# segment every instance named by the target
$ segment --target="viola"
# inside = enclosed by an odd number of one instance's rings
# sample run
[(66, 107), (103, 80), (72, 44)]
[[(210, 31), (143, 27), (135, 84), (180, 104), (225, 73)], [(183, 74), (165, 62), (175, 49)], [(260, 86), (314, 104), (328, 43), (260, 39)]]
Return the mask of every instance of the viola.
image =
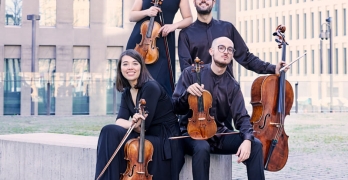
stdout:
[[(284, 167), (287, 161), (289, 152), (288, 143), (288, 136), (285, 132), (284, 127), (284, 123), (286, 115), (289, 115), (292, 107), (294, 96), (293, 90), (291, 85), (285, 78), (285, 72), (281, 70), (280, 75), (275, 75), (261, 76), (255, 79), (252, 85), (251, 92), (251, 102), (253, 109), (251, 120), (250, 120), (253, 126), (254, 132), (254, 136), (262, 142), (263, 146), (264, 168), (269, 171), (279, 171)], [(282, 48), (282, 60), (285, 61), (286, 53), (286, 47), (288, 44), (286, 43), (284, 34), (285, 30), (285, 26), (279, 25), (273, 35), (277, 37), (276, 42), (278, 42), (278, 47)]]
[[(159, 53), (158, 48), (156, 45), (156, 39), (157, 37), (158, 39), (161, 26), (158, 22), (154, 21), (155, 17), (151, 17), (150, 20), (144, 21), (141, 25), (140, 29), (140, 33), (142, 36), (141, 42), (138, 44), (136, 44), (135, 50), (140, 53), (143, 58), (145, 62), (145, 64), (151, 64), (155, 63), (158, 59), (159, 57)], [(151, 2), (155, 5), (153, 6), (159, 7), (160, 4), (162, 4), (162, 0), (154, 0)]]
[[(209, 91), (205, 90), (202, 92), (202, 96), (199, 97), (191, 94), (188, 97), (189, 108), (192, 110), (192, 117), (188, 118), (188, 122), (187, 129), (189, 136), (194, 139), (203, 140), (210, 138), (216, 134), (217, 130), (217, 126), (214, 117), (210, 116), (209, 111), (209, 110), (212, 106), (212, 96)], [(200, 78), (201, 63), (200, 59), (196, 58), (195, 61), (195, 69), (192, 71), (195, 71), (197, 76), (197, 82), (200, 86), (201, 84), (201, 76)]]
[[(152, 176), (148, 172), (148, 164), (152, 159), (154, 149), (152, 143), (149, 141), (145, 139), (145, 122), (143, 119), (141, 123), (141, 128), (140, 137), (131, 139), (126, 142), (124, 149), (125, 154), (125, 158), (127, 161), (127, 166), (126, 171), (122, 174), (120, 179), (123, 180), (152, 180)], [(145, 113), (144, 109), (146, 102), (144, 99), (140, 99), (139, 104), (139, 108), (141, 111), (143, 116), (145, 117)]]

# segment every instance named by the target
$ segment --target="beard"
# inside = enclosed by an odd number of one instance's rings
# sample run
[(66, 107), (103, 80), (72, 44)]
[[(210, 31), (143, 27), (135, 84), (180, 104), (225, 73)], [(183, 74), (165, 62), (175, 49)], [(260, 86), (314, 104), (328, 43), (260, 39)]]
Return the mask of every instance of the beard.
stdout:
[[(207, 15), (211, 13), (213, 6), (212, 5), (208, 7), (206, 8), (208, 9), (203, 9), (198, 6), (200, 5), (195, 4), (196, 9), (198, 14), (205, 15)], [(209, 5), (207, 4), (206, 4), (207, 6)]]
[(213, 55), (213, 60), (216, 65), (221, 68), (223, 68), (227, 67), (229, 63), (225, 62), (221, 62), (217, 60), (216, 59)]

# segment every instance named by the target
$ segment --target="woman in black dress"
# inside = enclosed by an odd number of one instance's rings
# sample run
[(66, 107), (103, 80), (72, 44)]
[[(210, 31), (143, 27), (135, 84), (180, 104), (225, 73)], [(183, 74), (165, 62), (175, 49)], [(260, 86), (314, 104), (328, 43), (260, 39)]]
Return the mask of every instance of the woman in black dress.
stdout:
[[(152, 64), (146, 65), (148, 70), (154, 79), (162, 85), (165, 89), (167, 93), (171, 96), (173, 92), (170, 77), (168, 66), (168, 59), (166, 55), (165, 46), (163, 37), (167, 37), (168, 44), (171, 62), (172, 71), (175, 79), (175, 30), (184, 28), (188, 26), (192, 23), (192, 16), (189, 3), (189, 0), (162, 0), (161, 9), (152, 5), (151, 0), (135, 0), (134, 4), (130, 13), (130, 21), (136, 23), (128, 41), (126, 49), (134, 49), (137, 43), (140, 43), (142, 38), (140, 30), (140, 27), (143, 22), (150, 19), (150, 17), (155, 17), (155, 21), (161, 24), (158, 11), (163, 13), (164, 26), (160, 29), (161, 35), (157, 40), (156, 44), (159, 49), (159, 57), (158, 61)], [(183, 19), (178, 22), (173, 24), (173, 22), (175, 15), (180, 8), (180, 10)]]
[[(182, 149), (181, 141), (175, 140), (168, 140), (168, 137), (177, 136), (180, 134), (177, 118), (173, 111), (171, 100), (161, 85), (154, 80), (147, 70), (140, 54), (133, 50), (127, 50), (121, 54), (117, 67), (117, 75), (116, 86), (118, 91), (123, 91), (119, 112), (115, 124), (107, 125), (102, 128), (98, 141), (96, 171), (95, 178), (97, 178), (105, 166), (124, 136), (127, 130), (131, 125), (130, 116), (134, 122), (138, 118), (145, 119), (143, 116), (136, 112), (135, 107), (138, 107), (138, 101), (145, 98), (146, 104), (147, 116), (145, 122), (145, 138), (153, 144), (154, 150), (152, 160), (149, 162), (148, 169), (149, 174), (153, 175), (153, 180), (160, 180), (167, 179), (178, 180), (180, 171), (184, 162), (184, 154)], [(124, 145), (117, 154), (110, 165), (101, 178), (105, 180), (119, 180), (120, 174), (125, 173), (127, 162), (124, 158)], [(140, 132), (140, 123), (138, 123), (127, 139), (126, 143), (129, 139), (138, 137)]]

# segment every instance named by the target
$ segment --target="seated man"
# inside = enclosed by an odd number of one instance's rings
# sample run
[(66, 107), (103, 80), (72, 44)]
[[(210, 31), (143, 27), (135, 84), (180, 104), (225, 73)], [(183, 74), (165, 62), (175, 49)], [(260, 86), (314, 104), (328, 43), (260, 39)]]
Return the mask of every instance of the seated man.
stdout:
[[(247, 167), (248, 179), (257, 180), (261, 180), (265, 179), (264, 174), (262, 147), (261, 142), (253, 136), (253, 130), (250, 122), (250, 118), (245, 107), (243, 96), (238, 83), (226, 69), (232, 60), (234, 51), (234, 44), (228, 37), (219, 37), (214, 40), (209, 52), (212, 57), (212, 63), (204, 65), (200, 72), (202, 86), (197, 83), (197, 79), (196, 72), (192, 71), (193, 66), (186, 68), (182, 73), (179, 79), (173, 95), (173, 104), (175, 113), (182, 114), (180, 121), (180, 127), (183, 135), (188, 135), (187, 130), (188, 118), (192, 117), (192, 111), (189, 110), (188, 95), (190, 94), (201, 97), (203, 90), (208, 90), (212, 96), (212, 106), (210, 109), (210, 115), (215, 118), (218, 133), (232, 132), (224, 124), (224, 120), (234, 120), (235, 126), (240, 132), (239, 134), (234, 134), (222, 136), (214, 136), (207, 140), (197, 140), (190, 138), (184, 138), (184, 147), (185, 153), (192, 156), (192, 167), (194, 180), (209, 180), (210, 153), (219, 154), (236, 154), (238, 157), (238, 163), (243, 162)], [(226, 171), (231, 169), (222, 169)]]

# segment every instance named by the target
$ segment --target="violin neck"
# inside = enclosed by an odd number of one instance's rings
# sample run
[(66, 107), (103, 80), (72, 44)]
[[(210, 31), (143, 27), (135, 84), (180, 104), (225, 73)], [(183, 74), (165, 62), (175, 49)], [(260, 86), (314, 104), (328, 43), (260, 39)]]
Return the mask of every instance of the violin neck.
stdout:
[[(198, 102), (197, 106), (198, 104), (198, 112), (202, 112), (204, 111), (203, 100), (202, 96), (198, 97), (197, 96)], [(196, 74), (197, 78), (197, 82), (200, 86), (201, 84), (201, 78), (200, 71), (197, 71)]]
[(141, 124), (141, 129), (139, 141), (139, 148), (138, 161), (139, 163), (143, 163), (144, 161), (144, 156), (145, 150), (144, 146), (145, 142), (145, 122), (144, 120), (140, 120), (142, 121)]
[(154, 24), (154, 21), (155, 17), (151, 17), (150, 20), (148, 28), (146, 35), (147, 38), (151, 38), (152, 33)]

